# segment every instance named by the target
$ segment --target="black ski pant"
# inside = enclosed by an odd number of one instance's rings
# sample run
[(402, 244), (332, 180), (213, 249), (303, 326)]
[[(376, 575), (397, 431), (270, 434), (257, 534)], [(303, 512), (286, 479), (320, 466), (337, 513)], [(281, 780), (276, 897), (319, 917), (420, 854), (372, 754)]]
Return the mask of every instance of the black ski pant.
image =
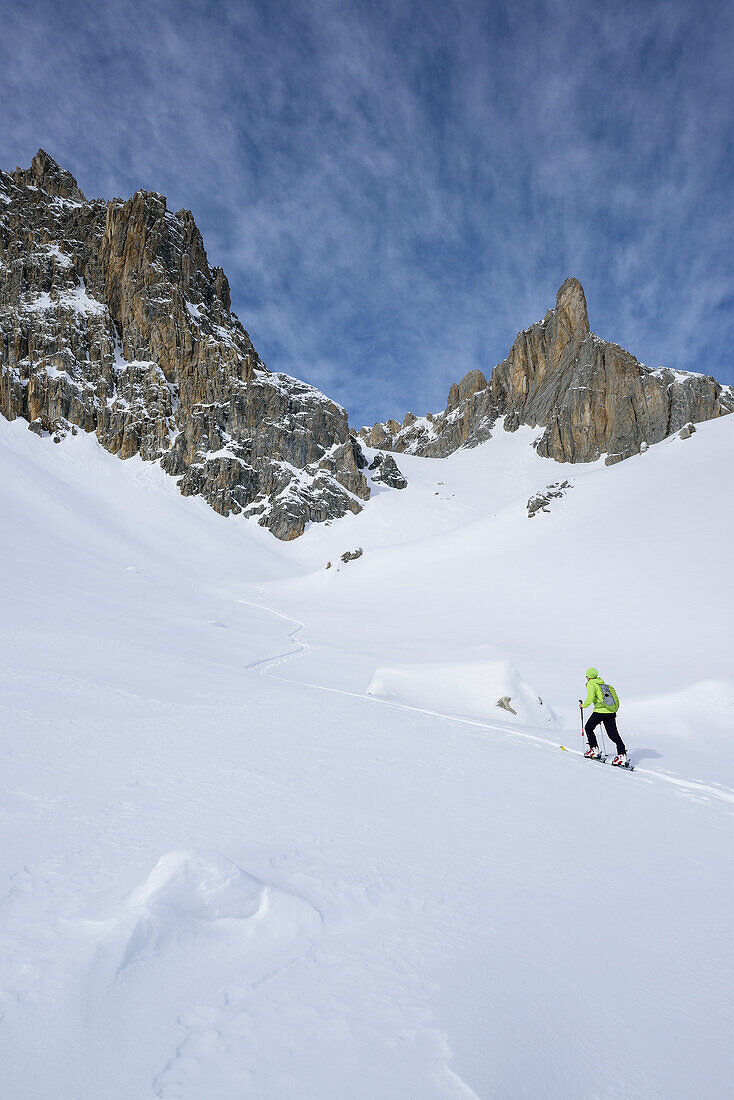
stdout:
[(603, 723), (606, 732), (611, 741), (616, 745), (618, 754), (622, 754), (626, 753), (626, 749), (617, 728), (615, 713), (603, 713), (593, 712), (585, 723), (585, 730), (588, 740), (589, 745), (592, 749), (597, 747), (597, 740), (594, 731), (599, 724)]

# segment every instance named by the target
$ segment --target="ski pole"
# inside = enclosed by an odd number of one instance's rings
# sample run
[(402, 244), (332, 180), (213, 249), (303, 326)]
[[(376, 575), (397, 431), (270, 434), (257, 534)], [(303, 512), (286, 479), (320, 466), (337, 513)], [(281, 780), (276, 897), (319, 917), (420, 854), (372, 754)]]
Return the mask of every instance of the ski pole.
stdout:
[(583, 704), (581, 700), (579, 700), (580, 716), (581, 726), (581, 730), (582, 742), (585, 736), (584, 720), (583, 711)]

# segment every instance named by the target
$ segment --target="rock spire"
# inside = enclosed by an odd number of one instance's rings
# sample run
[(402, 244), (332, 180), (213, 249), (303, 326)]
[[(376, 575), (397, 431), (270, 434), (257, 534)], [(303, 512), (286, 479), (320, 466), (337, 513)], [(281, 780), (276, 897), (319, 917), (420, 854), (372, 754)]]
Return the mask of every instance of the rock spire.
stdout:
[(441, 458), (464, 446), (474, 446), (489, 438), (498, 421), (502, 419), (505, 430), (514, 431), (521, 425), (542, 429), (535, 444), (540, 455), (564, 462), (588, 462), (605, 455), (607, 463), (617, 462), (678, 431), (689, 422), (701, 422), (734, 411), (734, 392), (711, 377), (662, 368), (650, 369), (618, 345), (600, 339), (590, 331), (585, 294), (579, 280), (568, 277), (557, 292), (556, 304), (542, 320), (518, 334), (506, 358), (494, 368), (489, 378), (476, 369), (450, 388), (445, 411), (419, 418), (409, 413), (401, 424), (392, 420), (362, 429), (358, 434), (368, 446)]

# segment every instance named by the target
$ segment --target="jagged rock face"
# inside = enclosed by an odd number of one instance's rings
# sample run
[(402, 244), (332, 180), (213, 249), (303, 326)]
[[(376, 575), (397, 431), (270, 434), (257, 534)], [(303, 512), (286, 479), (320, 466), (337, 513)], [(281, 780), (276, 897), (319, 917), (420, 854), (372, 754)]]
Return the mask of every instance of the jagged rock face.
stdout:
[(241, 512), (254, 516), (281, 540), (301, 535), (306, 525), (360, 510), (370, 493), (359, 443), (350, 436), (345, 411), (311, 386), (265, 368), (231, 306), (229, 286), (222, 269), (209, 267), (202, 239), (189, 210), (172, 214), (159, 194), (141, 191), (128, 200), (87, 201), (72, 176), (40, 150), (29, 169), (0, 174), (0, 407), (7, 418), (23, 417), (59, 439), (71, 425), (96, 434), (104, 448), (125, 458), (138, 454), (177, 476), (182, 493), (202, 495), (221, 515)]
[(560, 461), (579, 462), (593, 461), (605, 453), (607, 463), (617, 462), (639, 451), (642, 445), (658, 442), (690, 423), (701, 422), (734, 411), (733, 389), (721, 386), (714, 378), (661, 368), (651, 370), (617, 345), (600, 339), (590, 332), (585, 295), (577, 279), (567, 279), (558, 292), (555, 308), (548, 311), (544, 319), (518, 335), (506, 359), (494, 369), (488, 382), (480, 371), (472, 371), (450, 389), (445, 412), (419, 419), (408, 413), (402, 426), (392, 420), (357, 433), (370, 446), (441, 458), (464, 446), (474, 446), (489, 438), (497, 421), (503, 417), (505, 430), (516, 430), (521, 424), (545, 429), (536, 443), (538, 454)]
[(407, 481), (399, 469), (391, 454), (377, 456), (371, 465), (375, 467), (376, 471), (373, 477), (373, 481), (378, 482), (389, 487), (401, 490), (407, 487)]

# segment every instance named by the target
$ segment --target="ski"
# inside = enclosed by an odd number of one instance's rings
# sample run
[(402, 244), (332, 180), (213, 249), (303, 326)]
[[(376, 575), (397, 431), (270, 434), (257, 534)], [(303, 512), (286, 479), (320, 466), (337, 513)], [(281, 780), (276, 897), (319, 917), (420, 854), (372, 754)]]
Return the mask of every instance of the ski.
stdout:
[[(607, 765), (620, 770), (635, 771), (635, 766), (628, 761), (627, 763), (618, 765), (612, 763), (613, 757), (606, 754), (596, 757), (586, 757), (581, 753), (581, 758)], [(562, 751), (569, 751), (565, 746), (561, 745), (560, 747)], [(570, 750), (575, 753), (576, 750)]]
[(607, 765), (618, 770), (623, 770), (634, 771), (634, 766), (629, 761), (624, 764), (614, 765), (612, 762), (613, 758), (607, 755), (603, 755), (600, 757), (592, 757), (588, 758), (584, 757), (585, 759), (596, 760), (599, 762)]

